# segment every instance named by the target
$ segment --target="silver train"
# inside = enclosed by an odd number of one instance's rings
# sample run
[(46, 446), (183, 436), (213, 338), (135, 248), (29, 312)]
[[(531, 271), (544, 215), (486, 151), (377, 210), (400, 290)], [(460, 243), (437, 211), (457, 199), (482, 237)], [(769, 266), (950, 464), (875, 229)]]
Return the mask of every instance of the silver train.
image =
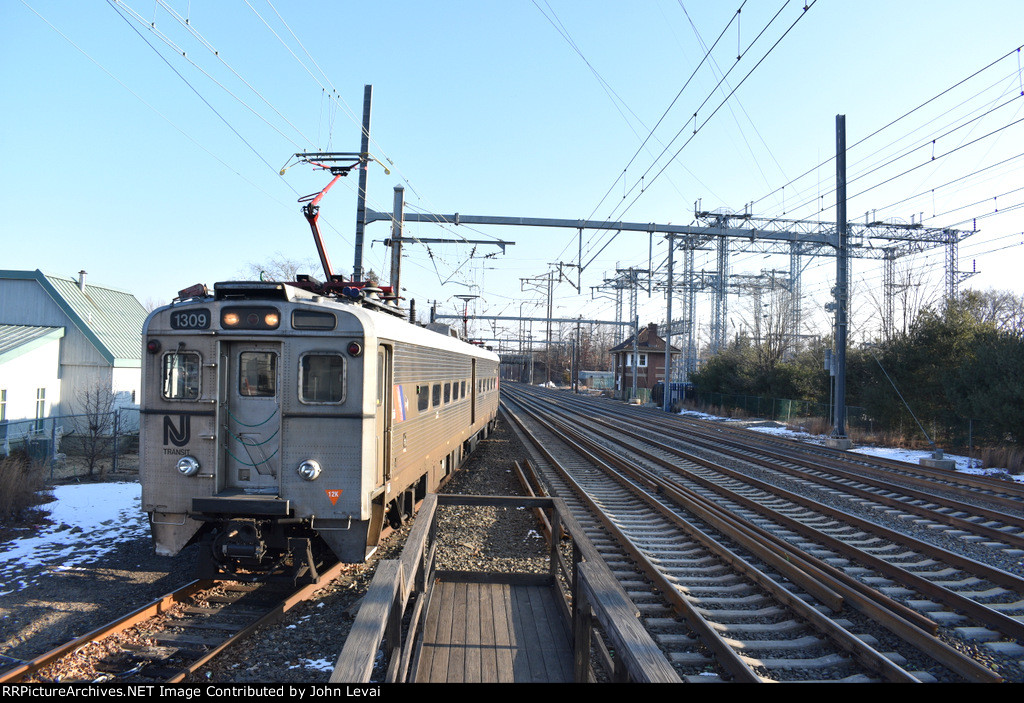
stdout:
[[(395, 526), (411, 514), (413, 504), (440, 484), (493, 428), (498, 405), (498, 357), (489, 351), (405, 321), (386, 305), (369, 299), (358, 302), (301, 288), (302, 283), (233, 282), (216, 284), (212, 296), (201, 285), (149, 315), (144, 328), (141, 442), (142, 505), (149, 516), (157, 554), (174, 555), (192, 542), (200, 542), (199, 577), (263, 578), (274, 573), (314, 581), (329, 551), (342, 561), (361, 562), (375, 549), (386, 520)], [(366, 293), (348, 287), (346, 293), (362, 298)]]

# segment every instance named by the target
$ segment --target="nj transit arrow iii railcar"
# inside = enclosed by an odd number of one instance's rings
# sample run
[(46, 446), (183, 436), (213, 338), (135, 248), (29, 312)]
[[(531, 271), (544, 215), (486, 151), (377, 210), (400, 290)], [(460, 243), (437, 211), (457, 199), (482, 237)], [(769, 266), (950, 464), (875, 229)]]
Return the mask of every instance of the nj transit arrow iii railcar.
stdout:
[(292, 577), (315, 580), (325, 549), (343, 561), (363, 561), (375, 548), (386, 520), (397, 523), (410, 513), (414, 502), (439, 484), (493, 427), (498, 405), (498, 356), (484, 349), (411, 323), (378, 309), (280, 283), (238, 282), (217, 284), (214, 291), (153, 311), (144, 327), (141, 471), (143, 509), (149, 514), (157, 553), (172, 556), (191, 543), (200, 542), (200, 577), (252, 577), (286, 570)]

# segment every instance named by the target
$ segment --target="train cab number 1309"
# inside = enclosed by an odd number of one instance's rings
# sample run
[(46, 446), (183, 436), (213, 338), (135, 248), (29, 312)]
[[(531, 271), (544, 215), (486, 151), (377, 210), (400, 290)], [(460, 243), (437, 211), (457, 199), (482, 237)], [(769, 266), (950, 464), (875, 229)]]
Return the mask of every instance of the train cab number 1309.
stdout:
[(199, 309), (193, 308), (172, 312), (170, 316), (170, 324), (173, 329), (209, 329), (211, 318), (210, 310), (202, 308)]

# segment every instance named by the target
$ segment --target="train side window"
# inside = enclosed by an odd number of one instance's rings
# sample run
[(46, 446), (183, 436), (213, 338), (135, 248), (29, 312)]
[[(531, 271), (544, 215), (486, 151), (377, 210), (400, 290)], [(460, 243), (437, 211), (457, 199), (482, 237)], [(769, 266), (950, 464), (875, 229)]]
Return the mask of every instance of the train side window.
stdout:
[(434, 384), (432, 388), (432, 405), (435, 407), (439, 405), (441, 401), (441, 384)]
[(248, 397), (272, 397), (276, 395), (276, 368), (277, 354), (273, 352), (252, 351), (248, 352), (241, 352), (239, 356), (239, 394)]
[(451, 383), (444, 383), (444, 396), (443, 400), (445, 404), (451, 402)]
[(455, 381), (452, 385), (452, 393), (453, 401), (457, 401), (460, 397), (459, 392), (459, 383)]
[(466, 396), (466, 382), (462, 381), (460, 385), (461, 389), (461, 396), (464, 397)]
[(385, 360), (385, 354), (382, 352), (378, 352), (377, 357), (377, 397), (376, 404), (378, 408), (383, 406), (384, 402), (386, 373)]
[(424, 411), (429, 408), (430, 394), (430, 387), (427, 385), (419, 385), (417, 388), (417, 407), (418, 411)]
[(299, 401), (305, 403), (342, 403), (345, 399), (346, 384), (345, 363), (344, 357), (338, 354), (318, 354), (313, 353), (303, 355), (300, 359), (300, 384)]
[(162, 394), (165, 399), (178, 400), (194, 400), (199, 398), (200, 388), (200, 371), (201, 367), (199, 354), (192, 352), (174, 352), (163, 355), (163, 366)]

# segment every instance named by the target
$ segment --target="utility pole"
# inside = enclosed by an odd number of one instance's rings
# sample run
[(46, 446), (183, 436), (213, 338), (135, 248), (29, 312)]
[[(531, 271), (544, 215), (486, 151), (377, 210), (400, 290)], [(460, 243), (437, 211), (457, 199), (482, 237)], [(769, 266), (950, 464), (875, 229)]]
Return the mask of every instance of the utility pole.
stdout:
[(395, 297), (396, 306), (401, 298), (400, 285), (400, 279), (402, 244), (402, 235), (404, 204), (404, 188), (400, 186), (394, 186), (393, 215), (391, 245), (392, 249), (391, 256), (391, 270), (390, 283), (392, 287), (392, 293)]
[(846, 191), (846, 148), (845, 115), (836, 115), (836, 159), (837, 235), (835, 307), (835, 362), (836, 360), (834, 426), (830, 439), (830, 446), (841, 449), (848, 449), (851, 444), (846, 434), (845, 382), (849, 292), (848, 287), (849, 262)]
[(360, 156), (360, 167), (358, 185), (353, 274), (353, 281), (358, 283), (363, 281), (363, 246), (364, 230), (366, 223), (366, 185), (369, 162), (369, 143), (370, 115), (372, 96), (372, 85), (364, 85), (363, 117)]
[(669, 236), (668, 241), (669, 246), (667, 268), (667, 291), (665, 345), (665, 350), (663, 392), (663, 411), (668, 412), (671, 407), (670, 401), (671, 361), (672, 315), (673, 282), (674, 266), (674, 256), (675, 242), (673, 237)]
[(717, 279), (715, 293), (714, 328), (714, 351), (724, 350), (728, 341), (728, 297), (727, 293), (729, 278), (729, 241), (722, 236), (718, 241), (717, 264)]
[(551, 377), (550, 367), (551, 365), (551, 356), (550, 352), (552, 337), (552, 331), (551, 320), (553, 313), (553, 271), (549, 271), (547, 278), (547, 317), (546, 340), (547, 344), (545, 349), (546, 369), (546, 384), (550, 385)]

